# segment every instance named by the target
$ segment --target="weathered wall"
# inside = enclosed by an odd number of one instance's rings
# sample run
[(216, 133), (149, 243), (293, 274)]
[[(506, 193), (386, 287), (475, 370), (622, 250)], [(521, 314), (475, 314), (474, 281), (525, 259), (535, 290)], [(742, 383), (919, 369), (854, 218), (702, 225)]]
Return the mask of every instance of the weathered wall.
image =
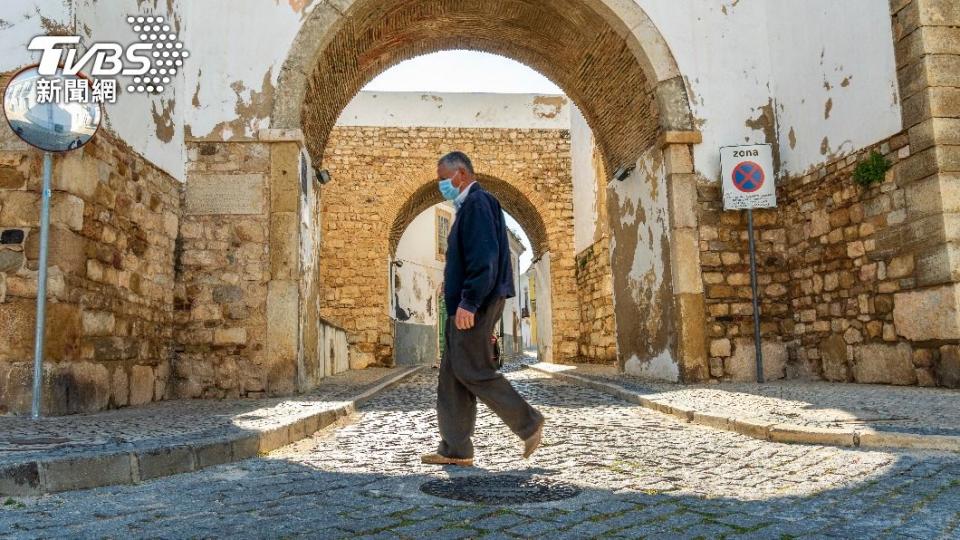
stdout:
[[(55, 157), (52, 200), (43, 403), (43, 414), (77, 413), (161, 400), (169, 396), (168, 382), (172, 355), (174, 259), (180, 201), (180, 184), (104, 131), (83, 149)], [(26, 412), (30, 410), (38, 257), (41, 154), (14, 141), (7, 125), (2, 125), (0, 160), (0, 326), (0, 412)]]
[[(140, 0), (113, 0), (108, 2), (93, 0), (20, 0), (0, 3), (0, 72), (15, 71), (39, 61), (39, 53), (26, 50), (31, 38), (40, 35), (77, 35), (85, 45), (94, 42), (113, 42), (125, 45), (137, 42), (137, 35), (126, 21), (128, 15), (158, 15), (164, 17), (187, 50), (192, 51), (191, 45), (201, 39), (187, 36), (188, 22), (195, 19), (188, 14), (189, 7), (197, 3), (172, 0), (161, 2), (144, 2)], [(184, 72), (180, 69), (162, 94), (152, 95), (141, 93), (129, 93), (122, 89), (128, 79), (123, 77), (118, 78), (118, 98), (116, 103), (104, 105), (103, 127), (163, 171), (182, 181), (185, 173), (184, 114), (188, 99), (183, 91)], [(191, 58), (183, 66), (202, 70), (204, 60)]]
[(579, 361), (588, 363), (615, 364), (617, 360), (617, 349), (613, 297), (613, 276), (611, 272), (609, 242), (604, 239), (577, 253), (576, 262), (577, 289), (580, 311)]
[(402, 267), (392, 266), (393, 280), (390, 290), (391, 316), (395, 321), (394, 358), (397, 364), (435, 363), (439, 357), (437, 328), (439, 313), (438, 299), (442, 294), (441, 289), (443, 278), (443, 260), (438, 255), (436, 219), (440, 211), (448, 216), (452, 225), (454, 213), (451, 203), (445, 203), (428, 208), (414, 219), (404, 232), (398, 244), (394, 260), (403, 263)]
[(557, 357), (571, 362), (575, 358), (579, 321), (573, 253), (572, 192), (568, 130), (357, 127), (339, 127), (334, 130), (324, 160), (334, 179), (324, 188), (322, 200), (324, 248), (321, 257), (321, 278), (324, 288), (321, 315), (349, 330), (357, 366), (392, 362), (393, 335), (388, 307), (388, 262), (391, 255), (391, 235), (399, 239), (410, 222), (425, 209), (442, 200), (435, 184), (436, 160), (449, 150), (460, 149), (470, 154), (484, 186), (499, 198), (505, 210), (514, 216), (528, 234), (538, 255), (548, 250), (553, 253), (554, 322)]
[[(265, 143), (190, 143), (189, 147), (188, 188), (181, 232), (181, 254), (179, 259), (177, 344), (181, 347), (175, 367), (178, 395), (182, 397), (229, 397), (265, 395), (269, 387), (264, 366), (269, 360), (266, 348), (266, 302), (271, 274), (270, 227), (269, 218), (271, 155), (270, 146)], [(225, 185), (237, 185), (240, 174), (250, 187), (243, 204), (226, 214), (208, 204), (204, 196), (190, 194), (206, 182), (221, 182)]]
[(615, 318), (620, 367), (629, 373), (650, 378), (673, 381), (679, 380), (680, 372), (674, 352), (673, 291), (671, 278), (669, 218), (667, 206), (666, 172), (660, 150), (655, 147), (642, 157), (636, 170), (623, 181), (612, 180), (608, 185), (610, 244)]
[(336, 122), (340, 126), (368, 126), (385, 125), (410, 128), (421, 127), (444, 127), (455, 126), (483, 128), (570, 129), (572, 112), (569, 98), (560, 95), (466, 93), (379, 92), (360, 91), (344, 108)]

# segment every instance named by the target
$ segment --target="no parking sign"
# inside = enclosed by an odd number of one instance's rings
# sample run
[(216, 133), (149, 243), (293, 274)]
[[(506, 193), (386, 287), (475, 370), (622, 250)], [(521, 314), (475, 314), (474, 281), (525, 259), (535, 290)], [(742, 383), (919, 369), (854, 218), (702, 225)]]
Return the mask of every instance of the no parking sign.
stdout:
[(738, 210), (760, 208), (771, 208), (776, 206), (776, 197), (772, 151), (771, 145), (751, 145), (747, 146), (733, 146), (721, 148), (721, 161), (724, 210)]

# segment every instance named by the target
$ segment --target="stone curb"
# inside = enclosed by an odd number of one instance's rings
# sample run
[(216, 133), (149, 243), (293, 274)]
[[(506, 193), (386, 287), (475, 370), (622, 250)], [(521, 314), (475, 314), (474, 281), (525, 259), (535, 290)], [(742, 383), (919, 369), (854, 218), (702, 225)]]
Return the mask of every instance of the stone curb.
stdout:
[(330, 425), (340, 418), (350, 415), (361, 405), (378, 394), (427, 367), (417, 366), (390, 375), (371, 388), (347, 400), (335, 401), (336, 406), (293, 420), (286, 424), (265, 431), (234, 434), (222, 437), (202, 439), (186, 444), (171, 446), (158, 446), (127, 452), (97, 452), (51, 460), (38, 460), (0, 467), (0, 496), (29, 496), (115, 485), (133, 484), (166, 476), (196, 471), (209, 467), (255, 457), (303, 439)]
[(769, 422), (758, 418), (730, 416), (696, 410), (643, 396), (616, 384), (598, 381), (587, 377), (561, 371), (537, 364), (524, 364), (529, 368), (553, 377), (613, 395), (619, 398), (646, 408), (677, 417), (681, 420), (713, 428), (736, 432), (757, 439), (796, 444), (810, 444), (847, 447), (916, 449), (955, 452), (960, 453), (960, 436), (929, 435), (899, 432), (877, 431), (869, 428), (853, 429), (817, 427)]

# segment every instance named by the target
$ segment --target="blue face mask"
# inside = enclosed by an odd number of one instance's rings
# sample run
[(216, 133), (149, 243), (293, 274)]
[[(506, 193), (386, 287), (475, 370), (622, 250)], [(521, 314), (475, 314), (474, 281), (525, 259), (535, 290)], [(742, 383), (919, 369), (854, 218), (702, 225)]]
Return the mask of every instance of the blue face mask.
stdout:
[(447, 200), (451, 201), (456, 199), (460, 194), (460, 190), (454, 186), (451, 179), (444, 179), (439, 182), (439, 190), (443, 197)]

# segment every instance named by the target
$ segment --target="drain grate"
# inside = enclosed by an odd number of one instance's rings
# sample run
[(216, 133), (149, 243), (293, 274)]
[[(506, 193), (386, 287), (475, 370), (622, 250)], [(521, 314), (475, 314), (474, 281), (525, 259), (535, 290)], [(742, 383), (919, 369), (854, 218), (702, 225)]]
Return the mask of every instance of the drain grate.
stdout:
[(488, 504), (520, 504), (549, 502), (572, 498), (580, 494), (580, 489), (573, 485), (546, 478), (511, 475), (477, 475), (435, 480), (424, 483), (420, 488), (422, 492), (433, 496), (461, 501)]

